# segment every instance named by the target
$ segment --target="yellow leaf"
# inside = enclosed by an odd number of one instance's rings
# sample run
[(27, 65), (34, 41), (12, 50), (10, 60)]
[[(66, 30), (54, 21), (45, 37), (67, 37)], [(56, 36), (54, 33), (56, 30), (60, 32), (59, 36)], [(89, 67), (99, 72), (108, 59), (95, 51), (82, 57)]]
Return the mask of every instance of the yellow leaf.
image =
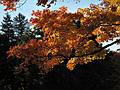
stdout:
[(67, 64), (67, 68), (70, 70), (73, 70), (76, 64), (76, 62), (75, 58), (71, 58), (68, 62)]

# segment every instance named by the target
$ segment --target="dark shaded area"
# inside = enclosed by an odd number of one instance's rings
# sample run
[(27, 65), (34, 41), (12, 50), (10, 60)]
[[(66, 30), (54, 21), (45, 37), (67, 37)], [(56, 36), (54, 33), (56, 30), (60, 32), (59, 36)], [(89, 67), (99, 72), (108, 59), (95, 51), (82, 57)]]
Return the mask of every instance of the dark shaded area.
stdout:
[(14, 68), (11, 68), (15, 66), (11, 63), (3, 64), (0, 65), (0, 90), (46, 90), (50, 89), (55, 90), (93, 90), (120, 90), (120, 65), (119, 67), (120, 62), (119, 60), (114, 58), (99, 61), (95, 61), (86, 65), (77, 65), (73, 71), (69, 71), (62, 63), (60, 66), (57, 66), (51, 71), (47, 74), (42, 76), (42, 75), (39, 74), (39, 70), (37, 66), (32, 64), (28, 66), (30, 67), (29, 68), (27, 72), (23, 72), (17, 73)]
[[(120, 70), (119, 72), (120, 66), (118, 66), (120, 63), (120, 62), (116, 61), (115, 61), (111, 59), (111, 60), (96, 61), (92, 63), (90, 63), (86, 65), (77, 65), (75, 69), (73, 71), (69, 71), (64, 69), (64, 67), (62, 71), (62, 67), (61, 67), (57, 69), (57, 68), (51, 72), (49, 73), (48, 74), (46, 78), (46, 82), (44, 84), (44, 88), (45, 86), (47, 90), (48, 89), (50, 88), (54, 90), (66, 90), (64, 89), (69, 90), (120, 90), (120, 80), (119, 82), (120, 78), (119, 76), (120, 74)], [(117, 66), (116, 64), (117, 62)]]

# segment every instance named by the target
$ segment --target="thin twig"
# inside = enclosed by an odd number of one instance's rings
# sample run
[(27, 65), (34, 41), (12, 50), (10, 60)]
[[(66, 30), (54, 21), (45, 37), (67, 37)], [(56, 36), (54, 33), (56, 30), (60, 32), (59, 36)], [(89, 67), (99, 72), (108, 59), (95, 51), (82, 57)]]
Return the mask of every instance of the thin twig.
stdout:
[(28, 0), (26, 0), (19, 6), (15, 8), (19, 8), (23, 6), (27, 1)]
[(102, 24), (99, 26), (120, 26), (120, 24)]
[[(21, 6), (16, 7), (16, 9), (21, 7), (28, 1), (26, 0), (20, 5)], [(10, 13), (14, 11), (10, 11), (8, 12), (7, 10), (7, 13)]]
[(120, 42), (120, 39), (117, 39), (117, 40), (109, 44), (108, 44), (105, 46), (101, 48), (100, 49), (87, 54), (84, 54), (80, 56), (74, 56), (77, 57), (81, 57), (91, 55), (98, 53), (103, 50), (119, 42)]

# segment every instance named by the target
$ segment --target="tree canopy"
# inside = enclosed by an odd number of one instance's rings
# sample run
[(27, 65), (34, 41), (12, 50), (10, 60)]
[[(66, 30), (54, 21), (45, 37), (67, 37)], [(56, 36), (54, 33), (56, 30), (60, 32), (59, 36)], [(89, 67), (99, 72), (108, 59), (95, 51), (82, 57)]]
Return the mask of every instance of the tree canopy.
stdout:
[[(108, 40), (111, 40), (116, 37), (119, 37), (120, 33), (120, 0), (103, 0), (101, 4), (102, 5), (95, 5), (91, 4), (89, 8), (85, 8), (83, 9), (79, 8), (75, 13), (70, 13), (67, 9), (67, 7), (61, 7), (57, 10), (49, 10), (49, 8), (43, 10), (33, 11), (32, 16), (30, 20), (31, 24), (38, 28), (44, 33), (43, 38), (38, 40), (39, 39), (32, 39), (30, 40), (26, 43), (9, 48), (11, 49), (8, 51), (9, 57), (9, 58), (15, 56), (21, 60), (23, 62), (19, 65), (21, 69), (26, 69), (27, 67), (30, 63), (38, 65), (41, 72), (45, 73), (49, 71), (54, 68), (54, 66), (64, 63), (69, 70), (73, 70), (77, 63), (78, 64), (88, 64), (86, 63), (91, 62), (94, 60), (98, 60), (102, 59), (103, 60), (106, 56), (108, 52), (106, 48), (116, 43), (119, 43), (120, 41), (119, 39), (110, 44), (107, 45), (103, 47), (101, 43)], [(7, 7), (5, 10), (14, 10), (16, 9), (16, 5), (19, 0), (1, 0), (1, 2), (0, 3)], [(49, 6), (57, 0), (38, 0), (38, 5), (47, 5)]]

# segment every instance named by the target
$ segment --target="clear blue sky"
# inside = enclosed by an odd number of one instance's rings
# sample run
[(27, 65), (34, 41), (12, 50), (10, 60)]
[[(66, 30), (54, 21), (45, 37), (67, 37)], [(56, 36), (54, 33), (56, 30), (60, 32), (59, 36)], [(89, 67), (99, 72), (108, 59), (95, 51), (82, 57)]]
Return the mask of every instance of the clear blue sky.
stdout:
[[(64, 6), (63, 5), (68, 7), (69, 11), (74, 12), (78, 9), (76, 8), (80, 8), (83, 7), (81, 8), (88, 7), (91, 3), (98, 4), (99, 0), (81, 0), (81, 2), (77, 4), (76, 5), (75, 0), (65, 0), (65, 2), (60, 2), (60, 0), (57, 1), (59, 2), (55, 5), (52, 5), (52, 7), (50, 9), (54, 10), (59, 8), (60, 6)], [(15, 12), (14, 11), (10, 13), (12, 17), (13, 15), (13, 17), (16, 16), (19, 12), (26, 16), (26, 18), (30, 18), (31, 16), (32, 10), (40, 10), (45, 9), (43, 7), (39, 6), (36, 5), (37, 0), (27, 0), (27, 2), (21, 7), (16, 9), (18, 10)], [(2, 19), (6, 12), (2, 9), (4, 9), (4, 7), (0, 5), (0, 21), (2, 21)], [(21, 0), (19, 1), (23, 2), (26, 0)]]
[[(49, 9), (53, 10), (57, 9), (61, 6), (65, 6), (69, 8), (67, 9), (71, 12), (75, 12), (78, 8), (82, 8), (89, 7), (90, 4), (99, 4), (100, 1), (98, 0), (80, 0), (80, 3), (77, 3), (76, 5), (75, 0), (65, 0), (65, 2), (59, 2), (55, 4), (57, 5), (51, 5), (53, 6)], [(18, 13), (22, 13), (25, 17), (26, 15), (26, 17), (28, 20), (31, 16), (32, 10), (40, 10), (44, 9), (44, 7), (38, 6), (36, 6), (36, 4), (37, 0), (27, 0), (27, 2), (21, 7), (16, 9), (18, 10), (14, 12), (14, 11), (9, 14), (13, 17), (15, 17)], [(4, 16), (6, 12), (3, 10), (4, 8), (5, 7), (0, 5), (0, 23), (2, 21), (3, 17)], [(114, 45), (109, 48), (112, 50), (117, 50), (115, 49), (120, 48), (120, 45)], [(26, 0), (20, 0), (21, 2), (21, 3), (25, 1)], [(109, 43), (104, 43), (104, 45), (108, 44)], [(57, 0), (59, 1), (61, 0)], [(110, 41), (109, 42), (110, 44)]]

